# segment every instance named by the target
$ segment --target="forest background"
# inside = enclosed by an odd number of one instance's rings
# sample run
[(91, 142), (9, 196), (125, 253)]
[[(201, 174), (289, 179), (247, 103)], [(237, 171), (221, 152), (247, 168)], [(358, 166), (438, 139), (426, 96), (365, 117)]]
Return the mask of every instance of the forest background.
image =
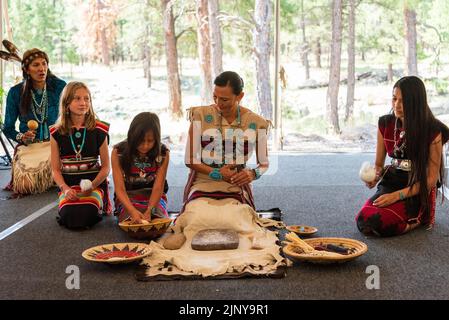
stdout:
[[(425, 81), (430, 105), (435, 115), (445, 123), (449, 124), (449, 0), (280, 0), (280, 71), (275, 75), (275, 1), (261, 0), (3, 0), (3, 37), (11, 40), (22, 50), (37, 47), (49, 53), (51, 71), (63, 79), (85, 81), (92, 91), (94, 108), (100, 119), (110, 122), (112, 143), (116, 143), (125, 137), (130, 121), (138, 112), (155, 111), (160, 117), (164, 139), (172, 148), (183, 150), (188, 124), (185, 113), (188, 107), (212, 103), (213, 78), (223, 70), (236, 70), (245, 81), (243, 105), (274, 121), (275, 77), (279, 77), (279, 104), (282, 111), (280, 131), (282, 149), (298, 151), (374, 151), (378, 117), (391, 111), (392, 84), (404, 75), (418, 75)], [(3, 67), (2, 109), (8, 89), (23, 78), (19, 66), (6, 62)]]

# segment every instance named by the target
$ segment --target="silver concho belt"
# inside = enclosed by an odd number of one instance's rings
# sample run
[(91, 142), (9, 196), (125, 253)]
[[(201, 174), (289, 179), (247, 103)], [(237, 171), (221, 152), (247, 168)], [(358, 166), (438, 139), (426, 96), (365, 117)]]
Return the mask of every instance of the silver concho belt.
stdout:
[(411, 171), (411, 164), (412, 166), (411, 160), (405, 159), (397, 159), (393, 158), (391, 161), (391, 165), (396, 168), (405, 171)]

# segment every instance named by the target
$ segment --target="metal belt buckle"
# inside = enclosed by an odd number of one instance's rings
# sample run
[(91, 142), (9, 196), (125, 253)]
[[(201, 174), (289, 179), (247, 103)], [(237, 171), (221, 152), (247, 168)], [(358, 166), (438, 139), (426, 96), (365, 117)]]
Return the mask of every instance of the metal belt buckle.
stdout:
[(398, 159), (392, 159), (392, 160), (391, 164), (395, 167), (401, 170), (406, 171), (410, 171), (411, 169), (411, 164), (410, 160), (406, 159), (402, 160)]
[(408, 160), (402, 160), (401, 162), (400, 160), (399, 166), (402, 170), (406, 171), (410, 171), (411, 169), (410, 161)]

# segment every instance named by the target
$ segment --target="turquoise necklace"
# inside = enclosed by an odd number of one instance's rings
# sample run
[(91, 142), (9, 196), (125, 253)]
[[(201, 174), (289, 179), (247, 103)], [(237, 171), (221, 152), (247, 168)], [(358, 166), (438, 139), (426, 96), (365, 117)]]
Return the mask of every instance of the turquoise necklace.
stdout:
[(32, 100), (31, 109), (35, 118), (40, 125), (40, 129), (39, 140), (42, 141), (48, 139), (48, 127), (47, 123), (48, 115), (48, 100), (46, 86), (45, 84), (42, 94), (41, 102), (37, 104), (37, 100), (33, 90), (31, 90)]
[[(219, 123), (219, 131), (222, 136), (223, 141), (224, 140), (223, 133), (222, 123), (223, 117), (222, 113), (219, 110), (218, 112), (220, 116)], [(241, 121), (240, 108), (240, 104), (238, 104), (237, 109), (237, 116), (236, 121), (237, 119), (237, 124), (238, 128), (241, 128)], [(224, 164), (226, 155), (225, 152), (222, 152), (222, 164)], [(221, 146), (218, 148), (220, 148), (219, 150), (223, 151)]]
[(149, 166), (151, 166), (152, 165), (148, 163), (149, 160), (147, 156), (146, 156), (141, 159), (138, 158), (140, 157), (136, 157), (134, 161), (134, 165), (139, 169), (139, 175), (141, 178), (145, 178), (146, 176), (145, 168)]
[[(73, 150), (75, 152), (75, 156), (77, 161), (82, 160), (82, 158), (81, 153), (84, 146), (86, 134), (86, 128), (84, 128), (83, 135), (83, 137), (81, 145), (77, 146), (80, 148), (78, 150), (75, 146), (75, 144), (72, 135), (73, 134), (70, 134), (70, 138)], [(76, 132), (75, 135), (76, 138), (80, 138), (81, 137), (81, 133), (80, 132)]]
[[(240, 103), (237, 107), (237, 124), (239, 128), (241, 126), (241, 122), (240, 107)], [(218, 111), (219, 115), (220, 115), (219, 124), (220, 125), (219, 130), (222, 134), (223, 133), (222, 130), (222, 122), (223, 116), (221, 112), (222, 111)]]

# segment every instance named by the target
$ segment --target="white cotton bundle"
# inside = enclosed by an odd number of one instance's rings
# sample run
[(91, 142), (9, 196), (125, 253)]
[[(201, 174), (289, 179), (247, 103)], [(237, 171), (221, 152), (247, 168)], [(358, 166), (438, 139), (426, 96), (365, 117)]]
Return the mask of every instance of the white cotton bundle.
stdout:
[(80, 182), (80, 187), (82, 192), (92, 189), (92, 182), (88, 179), (82, 179)]
[(368, 162), (366, 161), (365, 163), (364, 161), (359, 172), (360, 179), (367, 183), (374, 181), (376, 177), (376, 172), (375, 167)]

